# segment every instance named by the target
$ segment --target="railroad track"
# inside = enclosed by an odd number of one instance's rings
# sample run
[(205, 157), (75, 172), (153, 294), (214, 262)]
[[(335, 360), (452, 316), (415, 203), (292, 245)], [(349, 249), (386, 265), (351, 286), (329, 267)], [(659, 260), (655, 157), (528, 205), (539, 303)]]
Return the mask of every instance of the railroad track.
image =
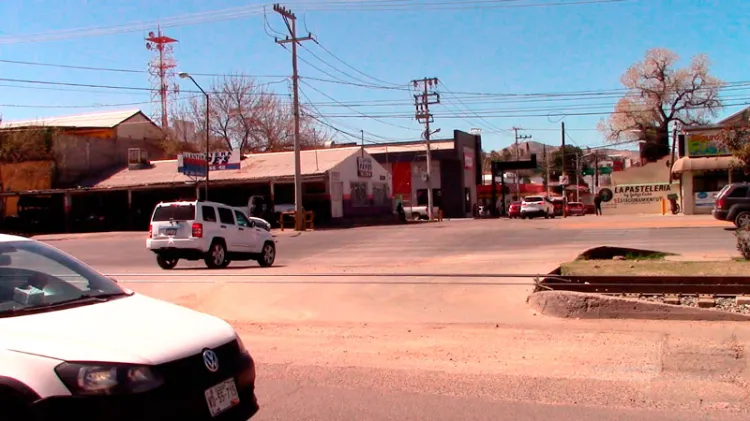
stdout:
[(725, 297), (734, 297), (744, 295), (750, 295), (750, 276), (629, 276), (577, 275), (563, 275), (551, 274), (537, 283), (536, 291), (550, 290), (571, 291), (612, 295), (687, 295)]

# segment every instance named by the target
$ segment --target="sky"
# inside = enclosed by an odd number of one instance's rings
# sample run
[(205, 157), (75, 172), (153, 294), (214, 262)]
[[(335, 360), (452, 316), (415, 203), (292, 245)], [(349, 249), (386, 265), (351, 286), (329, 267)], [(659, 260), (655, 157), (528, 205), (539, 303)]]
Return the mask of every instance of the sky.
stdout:
[[(328, 132), (338, 141), (351, 141), (363, 131), (366, 142), (417, 140), (423, 129), (415, 119), (410, 80), (437, 76), (441, 103), (432, 106), (434, 127), (443, 132), (481, 128), (484, 150), (498, 150), (514, 141), (512, 127), (521, 127), (520, 133), (547, 144), (560, 144), (560, 122), (565, 122), (569, 142), (582, 147), (605, 144), (595, 125), (611, 111), (618, 97), (605, 91), (621, 89), (620, 76), (650, 48), (665, 47), (678, 53), (684, 66), (696, 54), (706, 53), (712, 61), (712, 74), (727, 82), (748, 81), (746, 44), (750, 34), (745, 17), (750, 15), (750, 2), (739, 0), (483, 0), (477, 1), (437, 0), (299, 0), (282, 3), (297, 14), (298, 36), (311, 31), (319, 44), (307, 40), (299, 50), (302, 100), (326, 125)], [(152, 111), (149, 76), (145, 71), (153, 53), (146, 49), (144, 38), (161, 23), (165, 34), (180, 41), (173, 48), (178, 70), (191, 73), (207, 89), (218, 75), (243, 73), (288, 100), (290, 92), (291, 53), (274, 42), (274, 30), (283, 36), (287, 32), (282, 19), (268, 5), (264, 14), (261, 2), (177, 0), (146, 1), (142, 0), (37, 0), (0, 2), (0, 16), (4, 17), (0, 33), (0, 113), (5, 121), (115, 109), (139, 108), (148, 114)], [(743, 89), (732, 91), (718, 119), (740, 110), (750, 99)], [(189, 81), (174, 78), (183, 92), (175, 97), (172, 106), (196, 94)], [(562, 96), (518, 97), (529, 93), (569, 93)], [(66, 68), (58, 65), (125, 70), (129, 72)], [(607, 95), (570, 96), (579, 90)], [(554, 6), (568, 1), (581, 4)]]

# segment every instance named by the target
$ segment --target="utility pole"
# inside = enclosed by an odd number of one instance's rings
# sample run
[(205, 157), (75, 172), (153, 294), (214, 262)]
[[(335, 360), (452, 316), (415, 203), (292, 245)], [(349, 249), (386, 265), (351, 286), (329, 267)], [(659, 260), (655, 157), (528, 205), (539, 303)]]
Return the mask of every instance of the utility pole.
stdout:
[[(561, 148), (562, 170), (562, 176), (566, 176), (566, 158), (565, 135), (565, 123), (561, 121)], [(567, 200), (566, 189), (565, 191), (566, 186), (562, 184), (563, 204), (563, 218), (567, 217), (566, 206), (567, 208)]]
[(429, 220), (433, 220), (433, 195), (431, 179), (431, 161), (430, 138), (431, 134), (430, 123), (434, 122), (433, 115), (430, 113), (429, 106), (440, 103), (440, 95), (435, 90), (438, 84), (438, 78), (424, 78), (420, 80), (414, 80), (411, 82), (414, 88), (420, 90), (420, 93), (414, 95), (416, 112), (415, 117), (418, 122), (425, 125), (424, 137), (426, 144), (426, 160), (427, 174), (426, 181), (428, 197), (428, 202), (427, 211)]
[(274, 4), (273, 10), (281, 15), (286, 25), (290, 35), (282, 40), (275, 38), (275, 42), (283, 46), (283, 44), (292, 43), (292, 60), (293, 72), (292, 76), (293, 88), (294, 135), (294, 149), (295, 171), (294, 178), (295, 190), (295, 230), (300, 231), (304, 231), (304, 218), (302, 200), (301, 162), (300, 145), (300, 118), (299, 95), (299, 80), (297, 58), (297, 45), (302, 41), (313, 40), (311, 32), (305, 37), (298, 38), (296, 32), (296, 16), (288, 9), (278, 4)]
[(576, 202), (580, 202), (581, 200), (581, 190), (579, 186), (581, 185), (581, 181), (577, 178), (580, 177), (581, 169), (581, 155), (577, 154), (575, 155), (576, 163)]
[[(531, 135), (520, 135), (519, 137), (518, 131), (523, 129), (517, 127), (513, 127), (515, 140), (515, 161), (518, 161), (520, 157), (519, 144), (519, 140), (525, 140), (533, 138)], [(520, 200), (520, 194), (519, 173), (517, 169), (515, 172), (516, 200)]]
[(594, 155), (595, 159), (595, 163), (594, 184), (594, 194), (598, 196), (599, 178), (599, 155), (596, 151)]
[(543, 144), (543, 157), (545, 164), (545, 188), (546, 194), (549, 198), (550, 194), (550, 171), (549, 158), (547, 154), (546, 145), (547, 144)]

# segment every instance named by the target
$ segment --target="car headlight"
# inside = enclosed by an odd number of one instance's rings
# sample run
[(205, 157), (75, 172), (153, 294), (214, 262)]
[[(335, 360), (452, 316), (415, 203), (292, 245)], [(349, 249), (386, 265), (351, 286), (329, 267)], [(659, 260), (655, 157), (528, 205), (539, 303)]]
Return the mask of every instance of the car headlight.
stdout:
[(163, 384), (163, 380), (154, 370), (147, 366), (103, 363), (73, 363), (65, 362), (55, 368), (56, 374), (74, 395), (98, 395), (129, 394), (145, 392), (157, 388)]

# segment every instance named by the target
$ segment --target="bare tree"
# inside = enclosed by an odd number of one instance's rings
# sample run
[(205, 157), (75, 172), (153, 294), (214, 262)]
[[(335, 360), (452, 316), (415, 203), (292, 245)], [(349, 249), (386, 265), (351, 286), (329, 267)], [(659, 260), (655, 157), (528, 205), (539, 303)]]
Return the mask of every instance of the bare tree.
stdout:
[(708, 58), (704, 55), (698, 55), (693, 58), (689, 66), (679, 69), (674, 67), (680, 57), (675, 53), (665, 48), (655, 48), (647, 51), (643, 60), (632, 65), (622, 77), (621, 82), (629, 90), (616, 104), (613, 112), (607, 120), (600, 121), (598, 128), (610, 142), (645, 140), (644, 157), (650, 160), (658, 159), (669, 154), (669, 125), (673, 122), (679, 122), (685, 126), (708, 123), (708, 117), (713, 117), (722, 106), (719, 95), (723, 82), (710, 74)]
[[(212, 85), (210, 96), (210, 136), (219, 140), (224, 149), (239, 150), (244, 153), (251, 152), (268, 152), (293, 150), (294, 129), (293, 110), (288, 101), (284, 101), (276, 94), (255, 83), (254, 79), (238, 75), (233, 75), (216, 80)], [(195, 97), (180, 111), (181, 119), (192, 122), (196, 128), (196, 137), (205, 138), (205, 103), (203, 97)], [(306, 117), (301, 112), (301, 139), (303, 147), (322, 143), (322, 138), (315, 129), (312, 119)]]

